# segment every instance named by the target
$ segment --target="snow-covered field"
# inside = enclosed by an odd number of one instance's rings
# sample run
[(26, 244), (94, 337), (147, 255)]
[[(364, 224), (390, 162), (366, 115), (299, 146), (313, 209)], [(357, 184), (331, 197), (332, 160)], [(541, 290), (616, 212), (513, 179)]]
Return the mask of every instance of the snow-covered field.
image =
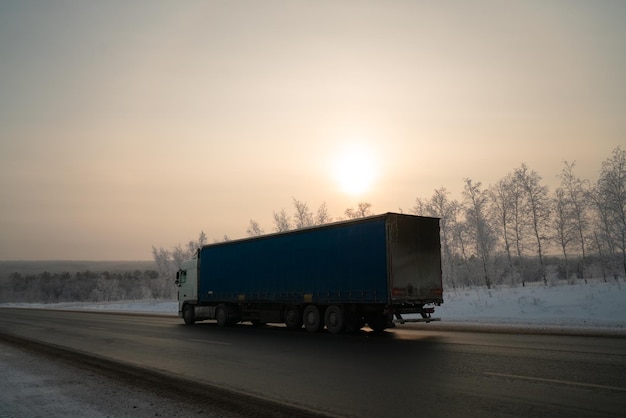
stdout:
[(499, 287), (489, 290), (483, 287), (477, 288), (450, 290), (444, 294), (444, 304), (437, 311), (443, 321), (483, 323), (494, 323), (594, 327), (613, 327), (626, 329), (626, 285), (618, 282), (589, 281), (589, 284), (563, 284), (555, 286), (545, 286), (539, 283), (535, 283), (522, 287)]
[[(444, 304), (436, 309), (435, 316), (447, 323), (502, 324), (533, 326), (551, 326), (596, 328), (626, 330), (626, 284), (614, 281), (608, 282), (593, 280), (588, 283), (568, 284), (548, 286), (538, 283), (529, 284), (525, 287), (509, 287), (501, 286), (490, 290), (480, 287), (448, 290), (444, 294)], [(37, 304), (0, 304), (2, 306), (60, 309), (91, 310), (168, 314), (175, 315), (177, 311), (177, 301), (142, 301), (98, 303), (66, 303), (49, 305)]]

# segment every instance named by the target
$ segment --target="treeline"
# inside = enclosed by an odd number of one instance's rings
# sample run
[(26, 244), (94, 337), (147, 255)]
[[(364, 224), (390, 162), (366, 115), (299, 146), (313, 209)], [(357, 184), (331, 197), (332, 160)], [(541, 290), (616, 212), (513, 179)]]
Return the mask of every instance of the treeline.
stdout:
[(174, 297), (175, 291), (171, 278), (162, 278), (156, 270), (137, 270), (125, 272), (93, 272), (88, 270), (82, 272), (70, 273), (66, 272), (56, 273), (45, 272), (37, 274), (23, 274), (16, 271), (0, 282), (0, 303), (17, 302), (40, 303), (84, 302), (97, 302), (127, 300), (160, 299), (170, 299)]
[[(616, 280), (626, 276), (626, 152), (618, 146), (602, 164), (599, 178), (594, 182), (576, 176), (574, 163), (564, 161), (560, 175), (560, 185), (552, 192), (542, 182), (542, 177), (524, 163), (489, 187), (466, 177), (461, 200), (452, 199), (445, 187), (438, 188), (430, 198), (417, 198), (414, 206), (406, 212), (413, 214), (440, 218), (443, 278), (445, 286), (449, 288), (479, 285), (490, 287), (500, 284), (524, 285), (528, 282), (541, 281), (546, 284), (562, 281), (585, 281), (590, 278)], [(313, 212), (306, 203), (293, 198), (293, 211), (291, 215), (284, 209), (273, 212), (272, 233), (372, 215), (371, 204), (363, 201), (355, 208), (347, 208), (341, 218), (332, 218), (324, 202)], [(201, 231), (198, 241), (189, 241), (185, 247), (179, 245), (170, 250), (153, 247), (152, 253), (160, 274), (171, 278), (182, 261), (193, 256), (196, 250), (207, 243), (206, 235)], [(251, 219), (245, 233), (249, 236), (263, 235), (265, 231), (257, 221)]]
[(542, 280), (544, 284), (558, 280), (586, 280), (592, 277), (617, 280), (626, 276), (626, 152), (618, 146), (609, 158), (602, 163), (599, 179), (594, 183), (577, 177), (574, 172), (575, 163), (564, 162), (560, 176), (560, 185), (552, 193), (543, 183), (540, 175), (523, 164), (493, 185), (485, 188), (481, 183), (466, 178), (461, 201), (451, 199), (445, 188), (439, 188), (430, 199), (417, 199), (413, 214), (441, 217), (442, 268), (446, 285), (453, 287), (475, 284), (493, 285), (502, 283), (523, 285), (529, 281)]

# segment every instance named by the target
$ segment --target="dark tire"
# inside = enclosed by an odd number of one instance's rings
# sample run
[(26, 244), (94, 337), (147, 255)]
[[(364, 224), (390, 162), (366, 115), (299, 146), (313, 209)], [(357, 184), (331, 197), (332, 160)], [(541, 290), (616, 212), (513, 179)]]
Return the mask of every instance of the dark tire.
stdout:
[(195, 315), (193, 306), (188, 304), (184, 306), (183, 311), (183, 319), (186, 325), (193, 325), (195, 322)]
[(308, 305), (304, 310), (303, 314), (304, 328), (309, 332), (317, 332), (321, 330), (323, 326), (323, 323), (320, 314), (319, 309), (314, 305)]
[(217, 322), (218, 327), (225, 327), (229, 325), (228, 316), (228, 311), (226, 306), (222, 305), (218, 305), (215, 312), (215, 315)]
[(324, 316), (324, 322), (329, 332), (333, 334), (338, 334), (342, 332), (344, 328), (344, 315), (343, 310), (340, 306), (336, 305), (330, 305), (326, 310)]
[(285, 308), (285, 312), (284, 314), (286, 327), (291, 330), (296, 330), (302, 328), (303, 322), (302, 314), (300, 310), (297, 306), (290, 305)]
[(367, 320), (368, 325), (374, 332), (379, 333), (384, 331), (387, 327), (387, 319), (384, 314), (380, 313), (372, 314), (368, 315)]

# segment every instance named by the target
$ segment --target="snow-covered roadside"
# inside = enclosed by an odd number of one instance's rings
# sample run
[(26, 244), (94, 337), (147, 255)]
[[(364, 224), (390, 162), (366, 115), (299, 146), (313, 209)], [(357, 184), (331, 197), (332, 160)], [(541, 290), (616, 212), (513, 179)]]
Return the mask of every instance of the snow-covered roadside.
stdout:
[[(553, 286), (545, 286), (539, 283), (530, 284), (525, 287), (516, 287), (502, 286), (489, 290), (483, 287), (447, 290), (444, 295), (444, 304), (436, 309), (435, 316), (440, 318), (444, 322), (454, 322), (478, 324), (507, 324), (533, 326), (561, 326), (572, 327), (626, 329), (626, 284), (593, 280), (588, 283), (564, 284)], [(175, 315), (177, 311), (177, 301), (140, 301), (88, 303), (34, 304), (0, 304), (0, 307), (18, 307), (75, 310), (88, 310), (168, 314)]]
[(51, 304), (31, 303), (6, 303), (0, 304), (0, 307), (28, 308), (39, 309), (71, 310), (92, 311), (124, 312), (143, 313), (150, 313), (170, 315), (176, 315), (178, 310), (178, 302), (174, 301), (152, 300), (140, 300), (138, 301), (100, 302), (72, 302)]
[(484, 287), (448, 290), (444, 295), (444, 304), (436, 310), (437, 316), (446, 322), (461, 322), (470, 323), (531, 325), (544, 326), (548, 325), (559, 326), (594, 328), (593, 327), (626, 329), (626, 286), (622, 283), (593, 280), (588, 283), (564, 284), (553, 286), (545, 286), (540, 283), (533, 283), (523, 287), (502, 286), (489, 290)]

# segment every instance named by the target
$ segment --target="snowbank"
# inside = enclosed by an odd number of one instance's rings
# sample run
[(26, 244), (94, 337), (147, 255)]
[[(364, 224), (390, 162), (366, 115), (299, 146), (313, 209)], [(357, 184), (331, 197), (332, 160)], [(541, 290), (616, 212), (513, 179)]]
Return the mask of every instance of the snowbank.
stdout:
[(499, 287), (489, 290), (483, 287), (478, 288), (449, 290), (444, 295), (444, 304), (436, 310), (437, 316), (448, 322), (496, 323), (517, 324), (626, 328), (626, 288), (622, 283), (612, 282), (591, 281), (587, 284), (582, 283), (569, 285), (547, 286), (538, 283), (521, 287)]

